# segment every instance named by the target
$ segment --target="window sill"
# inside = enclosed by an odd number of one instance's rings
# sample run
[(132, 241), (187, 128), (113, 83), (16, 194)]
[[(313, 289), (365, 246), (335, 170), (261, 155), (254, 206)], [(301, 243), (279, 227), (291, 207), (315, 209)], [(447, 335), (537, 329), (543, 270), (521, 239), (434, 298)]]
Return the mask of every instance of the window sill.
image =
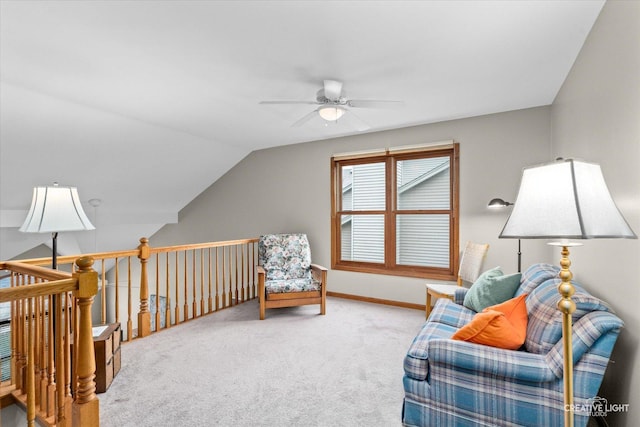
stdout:
[(332, 264), (332, 269), (336, 270), (347, 271), (362, 273), (388, 275), (392, 276), (411, 277), (436, 280), (449, 281), (455, 281), (458, 277), (447, 270), (439, 269), (429, 269), (417, 267), (407, 267), (385, 268), (384, 266), (376, 267), (368, 265), (357, 265), (340, 263), (338, 264)]

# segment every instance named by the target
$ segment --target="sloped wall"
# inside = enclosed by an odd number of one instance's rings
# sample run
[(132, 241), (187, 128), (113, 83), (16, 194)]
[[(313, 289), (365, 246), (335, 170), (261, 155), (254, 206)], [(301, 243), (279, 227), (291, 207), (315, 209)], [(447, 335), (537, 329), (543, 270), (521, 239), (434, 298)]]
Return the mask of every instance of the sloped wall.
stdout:
[[(605, 5), (572, 69), (552, 106), (552, 143), (554, 156), (579, 158), (600, 164), (611, 193), (619, 208), (636, 234), (640, 234), (640, 2), (609, 1)], [(640, 426), (640, 309), (640, 240), (589, 240), (571, 252), (572, 270), (577, 278), (589, 291), (610, 303), (625, 323), (614, 352), (599, 395), (616, 404), (630, 404), (628, 412), (609, 412), (606, 418), (610, 426)]]

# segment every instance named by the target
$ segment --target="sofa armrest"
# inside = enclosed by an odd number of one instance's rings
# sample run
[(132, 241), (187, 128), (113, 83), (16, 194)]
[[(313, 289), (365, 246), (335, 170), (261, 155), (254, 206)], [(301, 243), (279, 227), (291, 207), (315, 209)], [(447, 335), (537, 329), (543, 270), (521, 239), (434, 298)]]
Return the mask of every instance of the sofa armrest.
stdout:
[(496, 348), (457, 340), (445, 339), (434, 339), (429, 342), (428, 354), (430, 365), (430, 370), (437, 370), (439, 365), (445, 365), (449, 369), (459, 369), (495, 377), (503, 377), (509, 380), (533, 382), (541, 382), (554, 381), (558, 379), (547, 364), (544, 356), (525, 352)]

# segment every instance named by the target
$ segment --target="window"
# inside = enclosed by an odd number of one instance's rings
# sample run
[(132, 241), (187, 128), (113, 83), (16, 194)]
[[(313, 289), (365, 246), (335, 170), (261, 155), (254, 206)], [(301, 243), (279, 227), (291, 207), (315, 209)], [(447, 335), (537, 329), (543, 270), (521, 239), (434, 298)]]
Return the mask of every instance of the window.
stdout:
[(454, 278), (458, 262), (458, 144), (451, 143), (445, 146), (381, 150), (367, 154), (337, 155), (332, 158), (332, 268), (373, 273), (449, 279)]

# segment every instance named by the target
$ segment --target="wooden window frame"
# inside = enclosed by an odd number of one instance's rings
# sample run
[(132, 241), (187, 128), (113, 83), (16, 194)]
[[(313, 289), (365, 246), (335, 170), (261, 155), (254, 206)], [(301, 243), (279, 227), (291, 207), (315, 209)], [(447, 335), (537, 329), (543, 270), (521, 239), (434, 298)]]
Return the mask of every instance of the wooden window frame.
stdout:
[[(333, 156), (331, 162), (331, 269), (377, 274), (426, 278), (444, 280), (454, 280), (457, 276), (459, 257), (459, 143), (452, 143), (446, 145), (404, 150), (400, 149), (389, 149), (359, 154)], [(450, 156), (450, 210), (398, 210), (396, 204), (396, 165), (398, 161), (443, 156)], [(449, 268), (444, 268), (404, 265), (397, 265), (396, 260), (396, 219), (399, 214), (407, 215), (416, 214), (449, 214)], [(357, 215), (384, 215), (384, 263), (341, 260), (341, 231), (340, 220), (342, 215)], [(342, 199), (342, 166), (385, 162), (385, 210), (345, 211), (341, 208)]]

